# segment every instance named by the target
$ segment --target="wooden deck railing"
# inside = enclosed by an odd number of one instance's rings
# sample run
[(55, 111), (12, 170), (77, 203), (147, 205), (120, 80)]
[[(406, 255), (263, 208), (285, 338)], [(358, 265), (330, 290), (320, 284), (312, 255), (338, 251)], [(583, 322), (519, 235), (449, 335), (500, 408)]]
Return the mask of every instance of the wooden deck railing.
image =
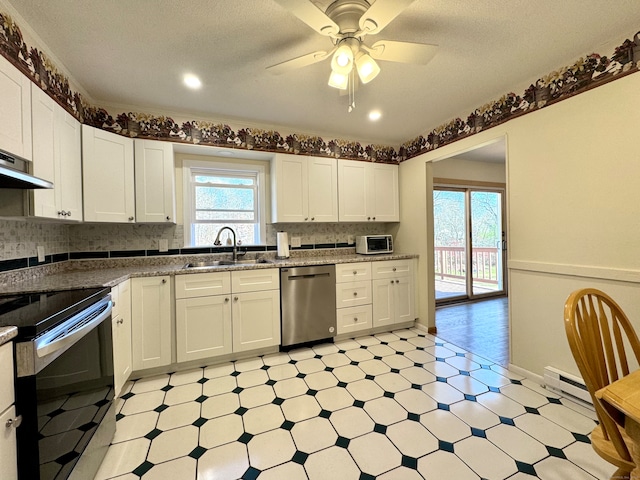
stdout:
[[(464, 247), (435, 247), (435, 269), (436, 277), (441, 279), (448, 278), (464, 279), (466, 275), (466, 256)], [(472, 249), (472, 279), (487, 283), (498, 284), (498, 256), (500, 253), (497, 247), (476, 247)]]

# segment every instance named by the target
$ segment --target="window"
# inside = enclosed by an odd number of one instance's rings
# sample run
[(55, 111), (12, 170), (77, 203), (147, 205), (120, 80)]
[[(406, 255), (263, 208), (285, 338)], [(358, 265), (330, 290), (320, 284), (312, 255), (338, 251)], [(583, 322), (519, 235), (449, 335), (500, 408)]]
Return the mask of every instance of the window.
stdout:
[[(264, 167), (251, 164), (227, 164), (208, 162), (185, 161), (183, 167), (184, 175), (185, 246), (212, 246), (221, 228), (225, 226), (230, 227), (236, 232), (238, 243), (244, 245), (263, 244), (264, 232)], [(222, 245), (231, 244), (233, 237), (229, 232), (223, 232), (221, 238)]]

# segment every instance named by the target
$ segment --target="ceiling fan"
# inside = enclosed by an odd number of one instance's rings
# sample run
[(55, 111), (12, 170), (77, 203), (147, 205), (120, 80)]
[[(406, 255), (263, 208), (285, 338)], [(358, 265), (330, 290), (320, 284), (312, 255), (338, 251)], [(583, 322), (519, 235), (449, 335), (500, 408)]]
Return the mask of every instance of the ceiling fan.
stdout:
[(369, 82), (379, 74), (380, 68), (375, 60), (389, 61), (425, 65), (432, 59), (436, 52), (436, 45), (384, 40), (378, 41), (369, 46), (364, 43), (364, 36), (377, 34), (415, 0), (376, 0), (371, 4), (365, 0), (337, 0), (330, 4), (324, 12), (309, 0), (274, 0), (288, 10), (318, 33), (330, 37), (335, 46), (327, 51), (317, 51), (268, 67), (268, 71), (274, 74), (280, 74), (319, 62), (331, 56), (331, 72), (328, 83), (332, 87), (345, 90), (356, 82), (354, 69), (363, 85)]

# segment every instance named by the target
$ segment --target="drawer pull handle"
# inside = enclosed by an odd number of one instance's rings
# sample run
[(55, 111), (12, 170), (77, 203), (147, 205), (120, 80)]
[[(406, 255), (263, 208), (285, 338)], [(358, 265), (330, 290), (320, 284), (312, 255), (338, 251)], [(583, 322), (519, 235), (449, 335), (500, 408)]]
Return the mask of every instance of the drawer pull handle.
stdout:
[(393, 284), (394, 282), (394, 280), (391, 280), (390, 283)]
[(356, 317), (354, 317), (354, 321), (357, 322), (358, 320), (358, 318)]
[(21, 424), (22, 420), (22, 416), (18, 414), (18, 416), (12, 419), (8, 419), (6, 423), (6, 428), (18, 428)]
[(394, 268), (391, 270), (395, 272), (396, 271), (396, 267), (392, 267)]
[(398, 284), (399, 282), (399, 280), (395, 280), (395, 283)]
[(357, 271), (353, 271), (353, 275), (357, 275)]
[(353, 292), (353, 295), (356, 296), (357, 296), (357, 292)]
[(124, 320), (123, 319), (119, 319), (115, 322), (118, 324), (123, 324)]
[(225, 298), (224, 301), (226, 303), (230, 302), (229, 301), (229, 298)]

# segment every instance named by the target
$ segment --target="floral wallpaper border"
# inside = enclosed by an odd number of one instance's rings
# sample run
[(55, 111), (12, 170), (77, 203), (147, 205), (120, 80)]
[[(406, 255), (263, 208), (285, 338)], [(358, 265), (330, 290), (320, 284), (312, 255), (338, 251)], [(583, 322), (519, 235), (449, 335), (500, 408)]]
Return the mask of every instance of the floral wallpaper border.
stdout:
[(457, 118), (434, 129), (425, 136), (421, 135), (401, 145), (399, 149), (383, 145), (362, 145), (358, 142), (340, 139), (325, 140), (321, 137), (294, 133), (284, 136), (275, 131), (246, 127), (234, 132), (227, 124), (204, 121), (189, 121), (179, 124), (170, 117), (131, 112), (118, 114), (115, 118), (104, 109), (89, 104), (79, 93), (72, 90), (67, 79), (42, 51), (25, 43), (19, 27), (8, 14), (0, 11), (0, 53), (82, 123), (130, 137), (253, 150), (323, 156), (383, 163), (398, 163), (500, 124), (627, 75), (640, 70), (640, 32), (616, 48), (611, 58), (594, 53), (539, 79), (521, 95), (510, 93), (473, 111), (465, 120)]

